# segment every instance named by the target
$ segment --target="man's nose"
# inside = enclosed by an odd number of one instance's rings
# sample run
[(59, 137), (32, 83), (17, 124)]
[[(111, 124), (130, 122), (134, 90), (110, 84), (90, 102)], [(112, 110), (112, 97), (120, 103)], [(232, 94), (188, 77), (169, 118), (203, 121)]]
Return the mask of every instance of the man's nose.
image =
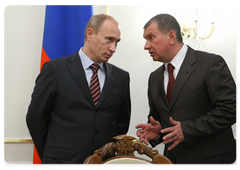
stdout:
[(149, 43), (146, 41), (144, 48), (144, 50), (148, 50), (150, 47)]
[(112, 53), (114, 53), (116, 50), (116, 46), (117, 48), (116, 44), (112, 43), (110, 46), (110, 48), (109, 48)]

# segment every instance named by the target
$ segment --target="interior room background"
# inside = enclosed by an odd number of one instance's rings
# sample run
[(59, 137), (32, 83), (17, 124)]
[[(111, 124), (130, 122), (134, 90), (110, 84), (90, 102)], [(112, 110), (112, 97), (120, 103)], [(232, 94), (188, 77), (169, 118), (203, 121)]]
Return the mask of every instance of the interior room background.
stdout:
[[(117, 5), (109, 5), (107, 9), (105, 5), (94, 5), (94, 14), (107, 13), (112, 16), (119, 22), (121, 29), (121, 41), (118, 45), (117, 50), (109, 62), (114, 64), (126, 70), (130, 73), (130, 84), (132, 107), (132, 115), (128, 135), (136, 137), (136, 131), (135, 126), (140, 123), (146, 123), (149, 110), (147, 95), (147, 86), (150, 73), (160, 66), (162, 63), (153, 61), (148, 52), (144, 50), (143, 26), (150, 18), (160, 13), (168, 13), (174, 16), (185, 29), (184, 35), (185, 35), (184, 41), (193, 48), (221, 55), (226, 61), (236, 82), (236, 18), (236, 9), (234, 5), (211, 6), (207, 5), (198, 6), (182, 4), (182, 6), (166, 5), (130, 5), (121, 6)], [(37, 75), (39, 74), (45, 13), (45, 5), (40, 6), (6, 6), (4, 13), (4, 111), (4, 157), (6, 162), (11, 163), (31, 163), (33, 154), (33, 144), (30, 142), (8, 142), (17, 139), (31, 139), (25, 122), (26, 114)], [(156, 147), (161, 155), (163, 152), (163, 143)], [(233, 129), (236, 138), (236, 124)]]

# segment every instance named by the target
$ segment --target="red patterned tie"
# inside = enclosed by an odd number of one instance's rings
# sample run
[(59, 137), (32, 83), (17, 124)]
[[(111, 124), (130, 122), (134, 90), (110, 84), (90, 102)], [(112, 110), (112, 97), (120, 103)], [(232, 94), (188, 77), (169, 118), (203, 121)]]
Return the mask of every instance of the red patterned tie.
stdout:
[(168, 67), (169, 80), (167, 88), (167, 96), (169, 103), (171, 102), (172, 90), (173, 89), (174, 81), (175, 81), (173, 73), (174, 67), (173, 65), (169, 63), (167, 67)]
[(91, 70), (92, 68), (93, 74), (91, 78), (90, 85), (90, 89), (92, 96), (95, 106), (97, 106), (100, 96), (100, 86), (98, 78), (98, 73), (99, 65), (95, 63), (94, 63), (90, 66)]

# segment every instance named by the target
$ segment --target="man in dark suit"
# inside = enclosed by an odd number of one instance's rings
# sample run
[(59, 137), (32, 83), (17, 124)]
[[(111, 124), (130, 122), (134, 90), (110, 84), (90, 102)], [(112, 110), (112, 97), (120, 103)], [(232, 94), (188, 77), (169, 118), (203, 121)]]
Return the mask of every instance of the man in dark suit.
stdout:
[[(107, 62), (116, 50), (117, 44), (120, 40), (120, 32), (118, 24), (116, 20), (109, 15), (100, 14), (92, 17), (87, 24), (85, 31), (85, 43), (83, 48), (78, 52), (68, 57), (62, 57), (45, 63), (36, 81), (36, 85), (33, 92), (31, 101), (26, 118), (29, 130), (39, 155), (43, 163), (81, 163), (97, 149), (101, 147), (105, 144), (112, 141), (114, 136), (127, 133), (129, 127), (130, 117), (130, 102), (129, 81), (130, 83), (129, 73)], [(93, 97), (90, 88), (93, 75), (92, 64), (99, 68), (97, 72), (98, 82), (100, 89), (100, 97), (96, 101), (96, 96)]]
[[(144, 27), (144, 37), (146, 41), (144, 49), (148, 50), (154, 61), (164, 62), (163, 65), (151, 73), (149, 80), (148, 95), (150, 110), (148, 123), (136, 125), (137, 133), (141, 140), (148, 144), (148, 140), (153, 147), (162, 142), (165, 144), (164, 155), (171, 159), (172, 163), (233, 163), (236, 158), (236, 146), (231, 127), (236, 121), (236, 88), (235, 83), (227, 66), (223, 58), (217, 55), (199, 51), (196, 51), (182, 43), (182, 39), (179, 25), (175, 18), (167, 14), (160, 14), (148, 21)], [(169, 91), (171, 83), (173, 85), (172, 90)], [(171, 74), (170, 67), (174, 70)], [(168, 66), (170, 62), (172, 66)]]

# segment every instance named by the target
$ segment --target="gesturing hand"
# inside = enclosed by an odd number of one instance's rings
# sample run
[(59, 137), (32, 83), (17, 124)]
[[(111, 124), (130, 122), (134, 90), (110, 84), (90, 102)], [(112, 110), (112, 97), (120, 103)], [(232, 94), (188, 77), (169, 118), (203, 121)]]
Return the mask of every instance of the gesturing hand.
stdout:
[(159, 136), (160, 132), (162, 129), (162, 127), (158, 121), (154, 120), (154, 119), (151, 115), (150, 119), (149, 117), (150, 123), (146, 124), (138, 124), (135, 128), (140, 130), (137, 130), (137, 135), (140, 139), (140, 141), (145, 143), (146, 145), (150, 144), (147, 142), (150, 140), (156, 139)]
[(163, 137), (163, 143), (166, 144), (173, 142), (173, 144), (167, 149), (170, 150), (171, 150), (176, 147), (179, 143), (184, 142), (184, 137), (181, 126), (181, 122), (173, 120), (171, 116), (170, 118), (170, 122), (175, 126), (167, 128), (161, 130), (161, 133), (169, 133)]

